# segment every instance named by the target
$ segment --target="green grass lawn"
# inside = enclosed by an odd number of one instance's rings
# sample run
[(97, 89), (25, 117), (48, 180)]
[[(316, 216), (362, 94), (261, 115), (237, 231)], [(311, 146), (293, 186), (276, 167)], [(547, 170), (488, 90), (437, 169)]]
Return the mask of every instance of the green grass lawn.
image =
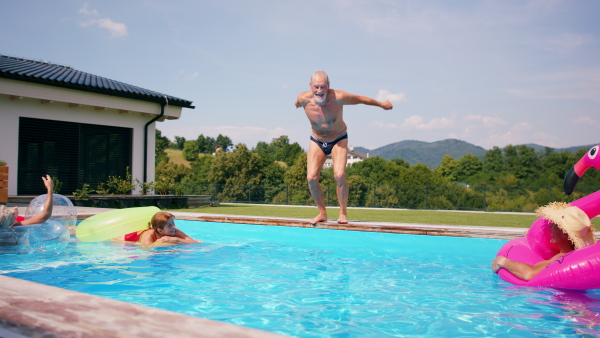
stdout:
[[(397, 209), (381, 209), (349, 208), (348, 213), (349, 222), (356, 221), (411, 223), (446, 225), (466, 225), (529, 228), (536, 218), (534, 214), (520, 213), (503, 213), (481, 212), (451, 211), (413, 210)], [(223, 204), (216, 207), (207, 207), (173, 210), (177, 211), (248, 216), (302, 218), (311, 219), (317, 215), (317, 209), (313, 206), (284, 206), (262, 205), (230, 204)], [(327, 208), (329, 220), (337, 220), (338, 212), (338, 207)]]

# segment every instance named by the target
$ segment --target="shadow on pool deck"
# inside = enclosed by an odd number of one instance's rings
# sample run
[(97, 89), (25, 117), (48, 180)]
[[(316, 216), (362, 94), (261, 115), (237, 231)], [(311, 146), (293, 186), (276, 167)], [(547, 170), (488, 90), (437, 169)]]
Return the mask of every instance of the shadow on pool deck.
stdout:
[[(72, 291), (4, 276), (0, 276), (0, 337), (175, 337), (276, 337), (280, 335), (258, 330), (180, 314)], [(335, 222), (322, 223), (312, 226), (308, 219), (222, 215), (203, 213), (173, 212), (177, 219), (203, 221), (330, 229), (427, 235), (494, 238), (507, 239), (523, 236), (524, 229), (516, 228), (461, 226), (353, 221), (341, 226)], [(111, 209), (77, 207), (78, 219), (83, 219)], [(6, 206), (18, 206), (20, 215), (25, 214), (26, 205), (9, 204)], [(171, 323), (167, 326), (160, 323), (166, 321)], [(155, 319), (162, 315), (161, 322)]]

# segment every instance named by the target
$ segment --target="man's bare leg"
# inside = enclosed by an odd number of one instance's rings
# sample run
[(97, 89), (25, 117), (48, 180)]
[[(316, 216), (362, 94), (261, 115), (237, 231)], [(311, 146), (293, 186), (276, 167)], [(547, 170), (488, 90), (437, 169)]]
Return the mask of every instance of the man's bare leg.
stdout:
[(337, 222), (340, 224), (347, 224), (347, 207), (349, 191), (349, 188), (346, 176), (347, 154), (348, 150), (348, 140), (344, 139), (337, 143), (332, 150), (332, 157), (334, 168), (334, 178), (337, 184), (336, 189), (339, 205), (339, 216)]
[(322, 167), (327, 157), (314, 141), (310, 141), (309, 149), (307, 155), (307, 178), (310, 192), (319, 211), (318, 215), (309, 222), (314, 225), (319, 222), (327, 222), (327, 215), (323, 191), (319, 182)]
[(324, 199), (324, 195), (320, 184), (317, 178), (316, 182), (309, 180), (309, 188), (319, 212), (320, 213), (309, 222), (314, 225), (319, 222), (327, 222), (327, 214)]
[(340, 207), (338, 220), (336, 221), (340, 224), (348, 224), (347, 217), (347, 206), (349, 190), (348, 184), (345, 177), (343, 177), (343, 183), (338, 182), (337, 187), (337, 195)]

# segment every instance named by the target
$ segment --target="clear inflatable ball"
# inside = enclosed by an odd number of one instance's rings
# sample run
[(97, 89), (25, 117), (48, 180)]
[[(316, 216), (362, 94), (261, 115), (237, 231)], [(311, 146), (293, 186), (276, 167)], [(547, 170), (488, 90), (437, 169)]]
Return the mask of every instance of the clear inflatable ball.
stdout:
[[(70, 200), (64, 196), (59, 194), (53, 194), (53, 207), (51, 219), (56, 220), (60, 222), (67, 227), (75, 227), (77, 220), (77, 215), (76, 208)], [(46, 194), (35, 197), (29, 204), (25, 213), (25, 218), (28, 219), (41, 212), (42, 212), (48, 194)]]

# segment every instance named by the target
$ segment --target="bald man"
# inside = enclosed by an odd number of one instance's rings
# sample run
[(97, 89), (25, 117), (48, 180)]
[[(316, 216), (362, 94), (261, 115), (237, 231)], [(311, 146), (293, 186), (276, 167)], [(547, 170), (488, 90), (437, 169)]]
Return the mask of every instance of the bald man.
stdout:
[(327, 222), (327, 215), (323, 192), (319, 180), (322, 167), (326, 160), (328, 155), (331, 155), (334, 168), (334, 178), (337, 184), (336, 191), (340, 208), (337, 222), (341, 224), (347, 224), (347, 206), (349, 189), (346, 177), (346, 171), (348, 144), (347, 127), (343, 119), (343, 106), (362, 104), (380, 107), (390, 111), (393, 107), (389, 101), (378, 101), (368, 97), (352, 94), (339, 90), (331, 89), (328, 75), (321, 70), (312, 75), (310, 83), (310, 91), (303, 92), (299, 95), (294, 105), (298, 108), (303, 107), (311, 125), (312, 131), (307, 157), (307, 178), (311, 194), (319, 211), (318, 215), (310, 221), (314, 226), (319, 222)]

